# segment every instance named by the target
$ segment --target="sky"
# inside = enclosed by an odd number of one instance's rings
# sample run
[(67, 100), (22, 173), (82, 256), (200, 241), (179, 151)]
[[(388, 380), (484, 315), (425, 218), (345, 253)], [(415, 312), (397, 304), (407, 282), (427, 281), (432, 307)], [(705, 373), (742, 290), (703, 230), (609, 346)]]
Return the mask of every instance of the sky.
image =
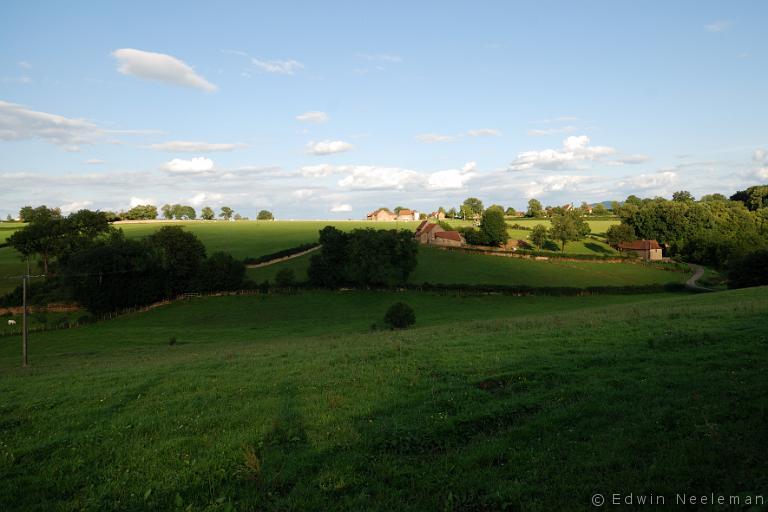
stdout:
[(522, 210), (532, 196), (549, 205), (671, 195), (675, 190), (730, 194), (745, 187), (768, 182), (768, 36), (767, 1), (571, 2), (444, 1), (436, 2), (141, 2), (36, 2), (8, 0), (0, 3), (0, 216), (15, 215), (21, 206), (45, 204), (69, 212), (84, 208), (120, 211), (139, 204), (179, 203), (217, 208), (226, 204), (247, 217), (268, 208), (280, 219), (359, 219), (380, 206), (403, 206), (426, 212), (458, 205), (469, 196)]

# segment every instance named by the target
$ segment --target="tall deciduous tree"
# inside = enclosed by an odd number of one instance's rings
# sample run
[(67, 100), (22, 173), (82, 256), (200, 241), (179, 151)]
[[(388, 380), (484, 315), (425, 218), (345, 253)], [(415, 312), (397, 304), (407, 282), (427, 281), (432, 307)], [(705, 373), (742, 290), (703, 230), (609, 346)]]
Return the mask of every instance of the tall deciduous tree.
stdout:
[(503, 210), (500, 206), (496, 207), (491, 207), (485, 211), (480, 224), (480, 230), (487, 244), (493, 246), (498, 246), (506, 243), (509, 237), (505, 220)]
[(553, 214), (551, 220), (552, 225), (550, 232), (552, 238), (561, 242), (561, 249), (564, 253), (565, 246), (568, 241), (575, 241), (583, 238), (590, 233), (590, 228), (588, 224), (578, 212), (571, 210), (558, 212)]
[(206, 206), (202, 208), (201, 213), (201, 218), (204, 220), (212, 220), (216, 217), (212, 208), (208, 206)]
[(530, 239), (534, 246), (540, 250), (547, 241), (548, 237), (548, 231), (545, 225), (541, 224), (536, 224), (533, 228), (530, 235)]
[(526, 216), (534, 218), (537, 217), (541, 217), (543, 213), (543, 209), (542, 205), (540, 201), (534, 198), (533, 198), (528, 201), (528, 207), (526, 212)]
[(230, 220), (232, 217), (234, 213), (233, 209), (227, 206), (223, 206), (220, 210), (221, 210), (219, 216), (225, 220)]

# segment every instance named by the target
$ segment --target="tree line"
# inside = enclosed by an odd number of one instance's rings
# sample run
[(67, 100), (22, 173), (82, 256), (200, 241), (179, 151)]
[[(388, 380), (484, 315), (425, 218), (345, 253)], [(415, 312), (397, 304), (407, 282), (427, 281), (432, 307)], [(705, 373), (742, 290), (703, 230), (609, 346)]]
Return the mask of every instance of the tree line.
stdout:
[[(126, 211), (117, 212), (107, 211), (103, 212), (109, 222), (124, 220), (156, 220), (161, 215), (164, 220), (194, 220), (198, 218), (197, 212), (193, 206), (178, 204), (165, 204), (159, 209), (154, 205), (147, 204), (135, 206)], [(42, 212), (49, 212), (60, 217), (61, 211), (57, 208), (49, 208), (43, 205), (39, 207), (25, 206), (19, 210), (19, 221), (29, 223)], [(226, 221), (233, 220), (248, 220), (248, 218), (241, 215), (228, 206), (223, 206), (219, 209), (218, 218)], [(209, 206), (204, 206), (200, 211), (200, 220), (215, 220), (218, 214)], [(257, 215), (257, 220), (274, 220), (274, 214), (268, 210), (260, 210)]]

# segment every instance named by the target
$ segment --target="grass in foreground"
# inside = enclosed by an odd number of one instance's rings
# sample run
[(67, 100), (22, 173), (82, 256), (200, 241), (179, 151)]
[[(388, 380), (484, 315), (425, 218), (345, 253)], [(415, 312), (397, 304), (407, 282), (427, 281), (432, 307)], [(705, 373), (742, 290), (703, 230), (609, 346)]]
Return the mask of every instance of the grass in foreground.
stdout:
[[(254, 306), (229, 314), (238, 298), (197, 301), (78, 330), (42, 335), (33, 344), (35, 366), (25, 371), (12, 367), (12, 352), (4, 346), (0, 360), (0, 495), (7, 510), (498, 510), (588, 510), (593, 492), (766, 494), (768, 463), (762, 453), (768, 439), (768, 384), (762, 372), (768, 360), (768, 288), (710, 294), (659, 297), (637, 303), (610, 305), (604, 296), (591, 304), (572, 298), (541, 302), (536, 298), (478, 297), (470, 299), (435, 298), (416, 305), (421, 327), (402, 332), (362, 332), (362, 318), (379, 309), (362, 296), (343, 304), (322, 296), (275, 297), (282, 306)], [(470, 320), (455, 313), (465, 308), (473, 314), (497, 308), (509, 313), (490, 320)], [(165, 338), (173, 329), (181, 342), (169, 347)], [(348, 330), (342, 313), (335, 306), (345, 306), (352, 325)], [(283, 315), (273, 327), (269, 315)], [(329, 317), (319, 327), (316, 317)]]

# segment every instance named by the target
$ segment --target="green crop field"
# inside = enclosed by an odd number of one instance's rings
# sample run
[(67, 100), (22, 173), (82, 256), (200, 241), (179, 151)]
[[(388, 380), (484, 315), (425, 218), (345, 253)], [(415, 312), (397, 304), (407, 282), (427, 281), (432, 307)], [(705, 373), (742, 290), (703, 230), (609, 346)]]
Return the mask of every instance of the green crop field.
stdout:
[[(654, 270), (635, 265), (622, 266), (583, 262), (576, 263), (556, 262), (546, 263), (446, 253), (422, 246), (419, 266), (411, 281), (416, 282), (475, 284), (524, 284), (534, 286), (582, 286), (644, 284), (685, 281), (682, 274)], [(179, 225), (197, 235), (205, 244), (209, 252), (226, 251), (238, 258), (256, 257), (317, 240), (319, 230), (330, 224), (344, 230), (366, 227), (381, 229), (415, 229), (417, 222), (312, 221), (235, 222), (195, 222), (133, 223), (118, 224), (130, 238), (146, 236), (163, 225)], [(1, 278), (23, 272), (23, 265), (16, 252), (9, 248), (2, 248), (0, 252), (0, 294), (7, 293), (18, 285), (18, 281)], [(304, 279), (309, 260), (308, 256), (276, 265), (248, 271), (248, 276), (255, 281), (274, 280), (275, 273), (282, 267), (292, 268), (299, 279)], [(569, 242), (566, 252), (582, 254), (609, 254), (615, 251), (600, 241), (588, 239), (578, 242)], [(511, 230), (512, 237), (525, 239), (530, 232), (523, 230)], [(594, 230), (615, 221), (590, 221)], [(532, 222), (548, 223), (548, 221), (518, 219), (519, 223)], [(20, 224), (12, 224), (16, 229)]]
[[(688, 494), (755, 495), (767, 492), (768, 384), (763, 371), (768, 361), (768, 287), (707, 294), (565, 298), (343, 292), (198, 299), (80, 328), (35, 335), (31, 342), (31, 368), (19, 369), (18, 338), (0, 338), (0, 493), (3, 511), (84, 510), (588, 510), (593, 493)], [(388, 305), (400, 299), (414, 304), (418, 325), (406, 331), (370, 330)]]
[[(521, 285), (540, 287), (562, 287), (615, 286), (682, 283), (689, 277), (689, 273), (658, 269), (641, 264), (580, 261), (563, 261), (556, 259), (545, 261), (474, 254), (469, 254), (420, 245), (417, 268), (409, 279), (410, 283), (498, 285), (516, 286)], [(298, 280), (305, 280), (311, 254), (291, 260), (260, 268), (248, 269), (248, 276), (256, 282), (273, 281), (275, 275), (281, 268), (291, 268)]]

